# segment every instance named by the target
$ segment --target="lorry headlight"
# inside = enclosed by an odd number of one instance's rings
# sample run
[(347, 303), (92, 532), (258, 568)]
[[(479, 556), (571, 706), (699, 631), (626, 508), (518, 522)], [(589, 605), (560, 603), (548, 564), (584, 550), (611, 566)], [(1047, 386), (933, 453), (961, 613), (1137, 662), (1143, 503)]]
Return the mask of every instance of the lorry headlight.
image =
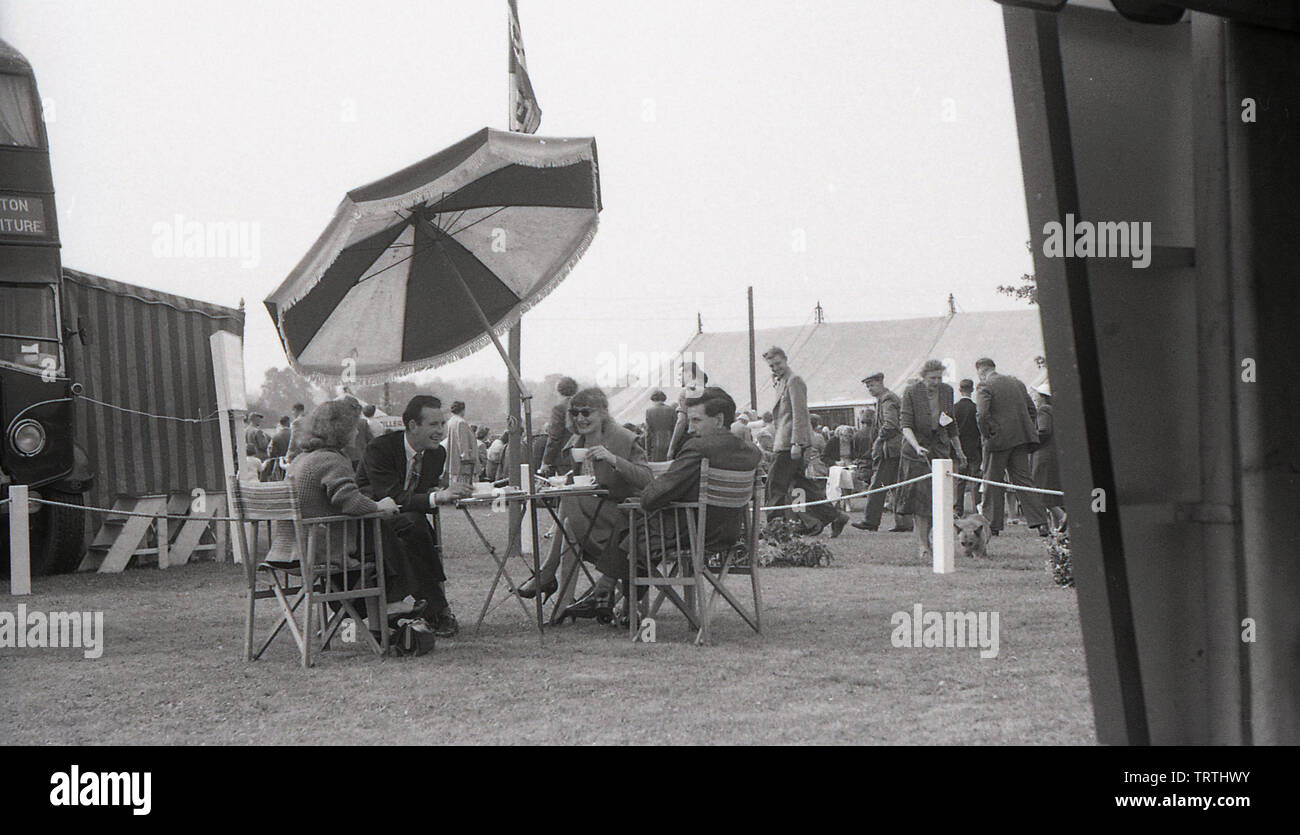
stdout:
[(21, 422), (14, 429), (11, 436), (11, 444), (18, 453), (28, 457), (37, 455), (45, 446), (46, 436), (45, 430), (40, 423), (34, 420), (29, 419)]

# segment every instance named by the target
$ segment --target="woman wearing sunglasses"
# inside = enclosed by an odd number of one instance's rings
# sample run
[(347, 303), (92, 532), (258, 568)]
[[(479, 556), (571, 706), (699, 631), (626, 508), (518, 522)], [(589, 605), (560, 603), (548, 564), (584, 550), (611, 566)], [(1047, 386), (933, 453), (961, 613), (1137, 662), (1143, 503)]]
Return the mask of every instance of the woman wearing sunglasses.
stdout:
[[(571, 541), (582, 546), (581, 558), (596, 563), (601, 572), (621, 576), (626, 573), (626, 558), (617, 546), (627, 526), (627, 514), (618, 509), (618, 503), (639, 493), (653, 478), (646, 454), (636, 435), (609, 417), (607, 397), (600, 388), (587, 388), (576, 393), (570, 402), (565, 422), (572, 436), (563, 449), (571, 455), (573, 449), (585, 449), (578, 472), (595, 476), (596, 484), (610, 493), (607, 498), (581, 496), (564, 498), (560, 505), (560, 516)], [(566, 539), (557, 532), (552, 540), (550, 553), (538, 576), (531, 579), (516, 591), (521, 597), (532, 598), (540, 591), (544, 600), (558, 589), (557, 573)], [(593, 606), (577, 606), (570, 607), (573, 617), (598, 617)]]

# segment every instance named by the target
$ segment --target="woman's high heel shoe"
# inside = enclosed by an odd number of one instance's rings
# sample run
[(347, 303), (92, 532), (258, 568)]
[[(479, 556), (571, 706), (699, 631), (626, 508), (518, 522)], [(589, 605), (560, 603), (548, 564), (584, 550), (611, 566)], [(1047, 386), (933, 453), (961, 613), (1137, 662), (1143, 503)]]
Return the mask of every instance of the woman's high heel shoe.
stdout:
[[(533, 599), (538, 594), (538, 589), (535, 576), (517, 588), (516, 591), (517, 596), (526, 599)], [(550, 597), (558, 591), (558, 580), (553, 576), (549, 581), (541, 586), (542, 602), (544, 606)]]
[(612, 622), (614, 617), (612, 598), (607, 596), (599, 595), (593, 590), (565, 609), (561, 616), (561, 620), (566, 617), (575, 619), (596, 619), (599, 623), (608, 624)]

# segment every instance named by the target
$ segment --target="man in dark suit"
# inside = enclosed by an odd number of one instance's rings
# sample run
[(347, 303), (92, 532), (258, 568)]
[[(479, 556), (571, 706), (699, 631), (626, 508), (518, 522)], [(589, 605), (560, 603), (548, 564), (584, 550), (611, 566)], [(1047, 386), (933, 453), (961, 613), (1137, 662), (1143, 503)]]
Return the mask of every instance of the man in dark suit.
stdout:
[[(959, 470), (961, 474), (978, 477), (982, 471), (982, 443), (977, 418), (977, 409), (972, 396), (974, 385), (972, 379), (962, 379), (959, 385), (961, 397), (954, 405), (954, 409), (960, 446), (967, 459), (967, 464)], [(978, 483), (955, 479), (955, 498), (954, 510), (959, 519), (964, 513), (964, 498), (968, 489), (974, 496), (974, 504), (978, 506), (980, 494)]]
[[(873, 472), (869, 490), (897, 483), (900, 464), (902, 438), (900, 421), (901, 413), (901, 399), (884, 385), (884, 372), (877, 372), (866, 377), (862, 381), (876, 401), (875, 418), (871, 454), (873, 466)], [(886, 495), (883, 491), (869, 494), (863, 521), (853, 523), (854, 527), (864, 530), (878, 531)], [(913, 527), (911, 517), (895, 511), (892, 532), (911, 531)]]
[[(641, 491), (640, 503), (647, 512), (655, 512), (676, 501), (690, 502), (698, 500), (701, 461), (707, 459), (711, 468), (740, 471), (757, 469), (761, 460), (761, 450), (728, 431), (735, 419), (736, 403), (721, 387), (707, 387), (700, 397), (686, 400), (689, 437), (666, 472), (656, 478)], [(723, 548), (735, 543), (740, 535), (744, 509), (710, 507), (706, 520), (705, 549)]]
[(398, 503), (401, 512), (392, 522), (382, 522), (386, 538), (385, 554), (394, 573), (401, 577), (413, 597), (428, 600), (427, 618), (440, 637), (454, 637), (459, 628), (446, 597), (444, 584), (446, 579), (436, 533), (430, 523), (429, 514), (437, 515), (437, 506), (448, 505), (471, 494), (470, 486), (457, 484), (443, 490), (436, 489), (445, 467), (447, 450), (439, 444), (446, 430), (446, 420), (439, 398), (427, 395), (415, 395), (402, 413), (405, 431), (389, 433), (373, 440), (365, 449), (357, 480), (362, 493), (375, 500), (390, 497)]
[(310, 421), (306, 415), (305, 405), (301, 403), (294, 403), (291, 409), (290, 440), (286, 460), (292, 460), (297, 454), (301, 453), (310, 433)]
[(666, 394), (657, 388), (651, 395), (652, 404), (645, 413), (645, 419), (648, 461), (658, 462), (667, 460), (669, 447), (674, 431), (676, 410), (666, 404)]
[(872, 460), (872, 445), (876, 412), (872, 410), (864, 410), (858, 414), (858, 426), (853, 432), (850, 458), (854, 461), (853, 492), (859, 492), (867, 489), (872, 479), (874, 467)]
[(260, 462), (268, 458), (268, 449), (271, 439), (269, 435), (260, 427), (264, 416), (261, 412), (253, 411), (248, 414), (245, 419), (245, 429), (244, 436), (246, 449), (245, 454), (250, 457), (256, 457)]
[[(641, 489), (640, 506), (650, 513), (662, 510), (674, 501), (693, 502), (699, 498), (701, 461), (707, 459), (711, 468), (740, 471), (757, 470), (761, 457), (760, 449), (729, 432), (736, 413), (735, 401), (722, 388), (706, 387), (700, 395), (685, 400), (688, 434), (667, 471)], [(596, 564), (601, 575), (591, 593), (569, 608), (575, 617), (590, 617), (600, 607), (610, 607), (617, 580), (628, 578), (628, 551), (632, 544), (630, 535), (624, 537), (619, 548), (609, 548)], [(720, 550), (736, 543), (740, 536), (744, 508), (717, 508), (710, 506), (706, 517), (705, 550)], [(674, 542), (678, 514), (666, 514), (661, 540), (657, 523), (652, 530), (651, 549), (659, 559), (663, 542)], [(687, 529), (679, 532), (682, 543), (689, 542)]]
[(269, 457), (275, 458), (287, 456), (291, 432), (290, 428), (291, 420), (287, 415), (281, 417), (275, 431), (272, 435), (268, 452)]
[[(980, 383), (975, 390), (977, 420), (984, 446), (983, 479), (1009, 482), (1018, 486), (1033, 487), (1029, 461), (1030, 452), (1037, 439), (1036, 409), (1024, 384), (1014, 376), (998, 374), (993, 359), (981, 358), (975, 364)], [(992, 533), (996, 535), (1004, 526), (1004, 488), (985, 484), (983, 514), (989, 520)], [(1039, 494), (1026, 492), (1018, 493), (1027, 523), (1034, 529), (1047, 525), (1045, 512)]]

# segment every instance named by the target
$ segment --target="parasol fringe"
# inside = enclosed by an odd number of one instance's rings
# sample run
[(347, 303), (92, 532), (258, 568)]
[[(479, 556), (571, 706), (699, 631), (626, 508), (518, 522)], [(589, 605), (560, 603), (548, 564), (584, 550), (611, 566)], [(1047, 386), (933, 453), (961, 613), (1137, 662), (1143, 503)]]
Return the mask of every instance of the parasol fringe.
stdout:
[[(342, 241), (346, 242), (360, 219), (359, 215), (364, 207), (366, 213), (407, 210), (416, 205), (426, 203), (443, 193), (445, 189), (427, 187), (390, 198), (356, 204), (346, 197), (336, 211), (334, 219), (314, 245), (313, 249), (327, 238), (340, 234), (340, 217), (349, 205), (352, 209), (345, 219)], [(467, 183), (482, 176), (484, 169), (502, 161), (534, 168), (563, 167), (590, 160), (595, 170), (596, 162), (588, 145), (580, 145), (570, 154), (557, 157), (551, 160), (540, 161), (515, 154), (501, 146), (483, 146), (491, 150), (476, 152), (477, 160), (472, 157), (463, 164)], [(311, 271), (311, 277), (298, 286), (293, 294), (280, 302), (281, 314), (288, 311), (310, 293), (346, 248), (342, 243), (329, 262)], [(306, 264), (300, 263), (294, 270), (306, 270)], [(598, 182), (598, 172), (594, 172), (594, 179)]]
[[(591, 245), (599, 226), (598, 214), (589, 228), (575, 247), (573, 253), (526, 301), (519, 304), (491, 330), (499, 337), (505, 335), (526, 313), (547, 297), (572, 271)], [(347, 385), (377, 385), (419, 372), (433, 369), (452, 363), (476, 353), (492, 343), (491, 337), (485, 332), (453, 351), (435, 357), (401, 363), (390, 371), (368, 374), (357, 374)], [(325, 385), (338, 385), (343, 383), (342, 374), (328, 374), (303, 369), (296, 358), (285, 351), (292, 370), (312, 381)]]
[[(462, 164), (466, 182), (471, 182), (483, 176), (485, 169), (492, 168), (491, 173), (501, 168), (500, 162), (533, 168), (564, 167), (588, 160), (595, 166), (595, 161), (588, 148), (584, 146), (573, 153), (542, 161), (511, 153), (502, 148), (494, 147), (480, 159), (471, 159)], [(434, 201), (446, 191), (445, 187), (425, 187), (394, 197), (362, 204), (367, 210), (396, 211), (409, 209), (415, 205)]]

